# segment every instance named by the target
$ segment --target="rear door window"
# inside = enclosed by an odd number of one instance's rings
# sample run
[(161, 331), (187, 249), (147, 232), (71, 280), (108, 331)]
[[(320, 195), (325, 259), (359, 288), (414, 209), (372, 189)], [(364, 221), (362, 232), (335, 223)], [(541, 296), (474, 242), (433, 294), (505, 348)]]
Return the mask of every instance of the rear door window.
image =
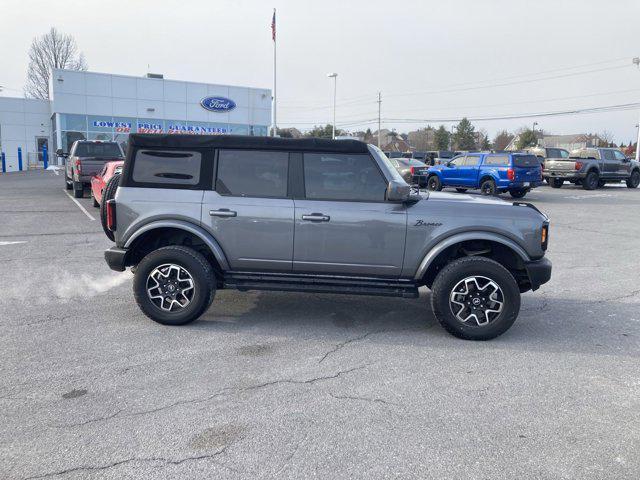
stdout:
[(267, 197), (282, 198), (287, 197), (289, 158), (289, 152), (244, 150), (220, 150), (218, 156), (216, 185), (215, 190), (222, 195), (249, 197)]
[(616, 160), (614, 153), (610, 150), (605, 150), (603, 151), (604, 155), (604, 160), (607, 160), (612, 161)]
[(304, 166), (305, 198), (313, 200), (335, 200), (371, 202), (384, 202), (387, 184), (377, 166), (369, 155), (363, 154), (305, 153), (303, 159)]
[(540, 167), (540, 162), (535, 155), (518, 155), (513, 157), (513, 165), (516, 167), (524, 167), (522, 168), (531, 167)]
[(465, 162), (465, 166), (476, 166), (479, 164), (480, 160), (480, 156), (478, 155), (467, 155), (466, 158)]
[(192, 187), (200, 184), (200, 175), (202, 163), (202, 154), (196, 151), (139, 149), (136, 154), (133, 166), (132, 180), (139, 184), (147, 184), (151, 186), (181, 186)]

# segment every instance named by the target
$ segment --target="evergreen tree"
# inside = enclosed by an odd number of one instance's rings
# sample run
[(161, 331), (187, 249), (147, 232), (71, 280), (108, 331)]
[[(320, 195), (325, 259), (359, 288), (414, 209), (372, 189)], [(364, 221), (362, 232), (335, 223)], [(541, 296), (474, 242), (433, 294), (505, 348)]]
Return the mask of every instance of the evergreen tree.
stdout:
[(448, 150), (450, 141), (450, 133), (444, 125), (440, 125), (440, 127), (436, 131), (434, 135), (434, 144), (436, 150)]
[(456, 149), (465, 150), (474, 150), (477, 148), (475, 136), (475, 128), (465, 116), (455, 128), (455, 131), (453, 135), (453, 141)]

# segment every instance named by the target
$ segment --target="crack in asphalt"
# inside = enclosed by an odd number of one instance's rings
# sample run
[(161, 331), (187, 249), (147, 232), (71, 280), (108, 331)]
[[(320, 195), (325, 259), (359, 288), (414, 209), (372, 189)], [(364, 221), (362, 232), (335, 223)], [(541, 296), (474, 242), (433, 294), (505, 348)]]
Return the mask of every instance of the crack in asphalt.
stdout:
[[(221, 449), (211, 454), (187, 457), (177, 460), (168, 459), (160, 457), (153, 457), (139, 458), (135, 457), (117, 461), (105, 465), (91, 466), (82, 466), (74, 467), (63, 470), (27, 477), (23, 480), (32, 480), (64, 475), (71, 473), (86, 471), (98, 471), (110, 469), (121, 465), (133, 462), (162, 462), (166, 465), (178, 465), (190, 461), (197, 461), (205, 459), (214, 458), (220, 455), (226, 451), (227, 445)], [(229, 466), (217, 464), (226, 468), (230, 468)]]
[(595, 301), (594, 303), (601, 303), (613, 301), (621, 300), (634, 297), (640, 294), (640, 289), (632, 291), (630, 293), (618, 296), (610, 297)]
[(402, 406), (401, 404), (393, 402), (388, 401), (380, 398), (374, 397), (365, 397), (345, 395), (336, 395), (330, 392), (329, 393), (330, 396), (336, 399), (344, 400), (348, 400), (363, 401), (371, 403), (379, 403), (389, 405), (398, 406)]
[(331, 380), (352, 372), (366, 368), (374, 363), (368, 363), (363, 365), (340, 371), (332, 375), (314, 377), (305, 380), (285, 379), (280, 379), (249, 386), (245, 387), (228, 387), (206, 397), (187, 400), (183, 400), (159, 407), (147, 410), (143, 410), (126, 414), (122, 414), (125, 410), (121, 409), (107, 416), (94, 418), (80, 422), (57, 425), (50, 426), (57, 429), (72, 428), (109, 420), (116, 418), (127, 418), (145, 415), (155, 413), (182, 405), (202, 403), (213, 400), (218, 397), (230, 394), (259, 389), (275, 385), (282, 384), (307, 385), (322, 381)]
[(275, 473), (274, 476), (278, 476), (289, 466), (291, 461), (298, 451), (301, 445), (306, 442), (309, 434), (305, 434), (304, 438), (297, 443), (291, 453), (285, 459), (283, 463), (280, 467)]
[(381, 333), (385, 332), (387, 330), (379, 330), (375, 331), (372, 331), (358, 337), (351, 338), (337, 344), (330, 350), (326, 352), (323, 356), (318, 362), (320, 364), (330, 356), (343, 348), (348, 345), (352, 343), (366, 339), (369, 336), (374, 334)]

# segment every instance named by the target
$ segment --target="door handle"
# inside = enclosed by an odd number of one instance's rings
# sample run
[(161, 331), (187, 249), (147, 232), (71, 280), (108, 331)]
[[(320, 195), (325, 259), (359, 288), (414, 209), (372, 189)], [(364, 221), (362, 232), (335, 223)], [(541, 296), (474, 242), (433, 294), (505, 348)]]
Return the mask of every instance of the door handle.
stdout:
[(209, 211), (209, 215), (213, 217), (234, 217), (238, 216), (236, 211), (232, 211), (228, 209), (220, 209), (218, 210), (211, 210)]
[(310, 214), (302, 215), (301, 219), (307, 221), (322, 222), (326, 222), (330, 221), (330, 216), (319, 213), (314, 213)]

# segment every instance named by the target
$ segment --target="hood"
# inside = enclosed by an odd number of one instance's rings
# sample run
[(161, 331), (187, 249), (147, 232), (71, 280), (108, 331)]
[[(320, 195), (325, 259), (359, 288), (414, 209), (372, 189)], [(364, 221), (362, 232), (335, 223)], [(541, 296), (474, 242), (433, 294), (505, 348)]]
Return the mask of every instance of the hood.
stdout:
[(423, 195), (424, 199), (430, 201), (440, 201), (455, 202), (459, 204), (488, 205), (512, 206), (513, 202), (504, 200), (497, 198), (486, 196), (444, 192), (431, 191), (427, 195)]

